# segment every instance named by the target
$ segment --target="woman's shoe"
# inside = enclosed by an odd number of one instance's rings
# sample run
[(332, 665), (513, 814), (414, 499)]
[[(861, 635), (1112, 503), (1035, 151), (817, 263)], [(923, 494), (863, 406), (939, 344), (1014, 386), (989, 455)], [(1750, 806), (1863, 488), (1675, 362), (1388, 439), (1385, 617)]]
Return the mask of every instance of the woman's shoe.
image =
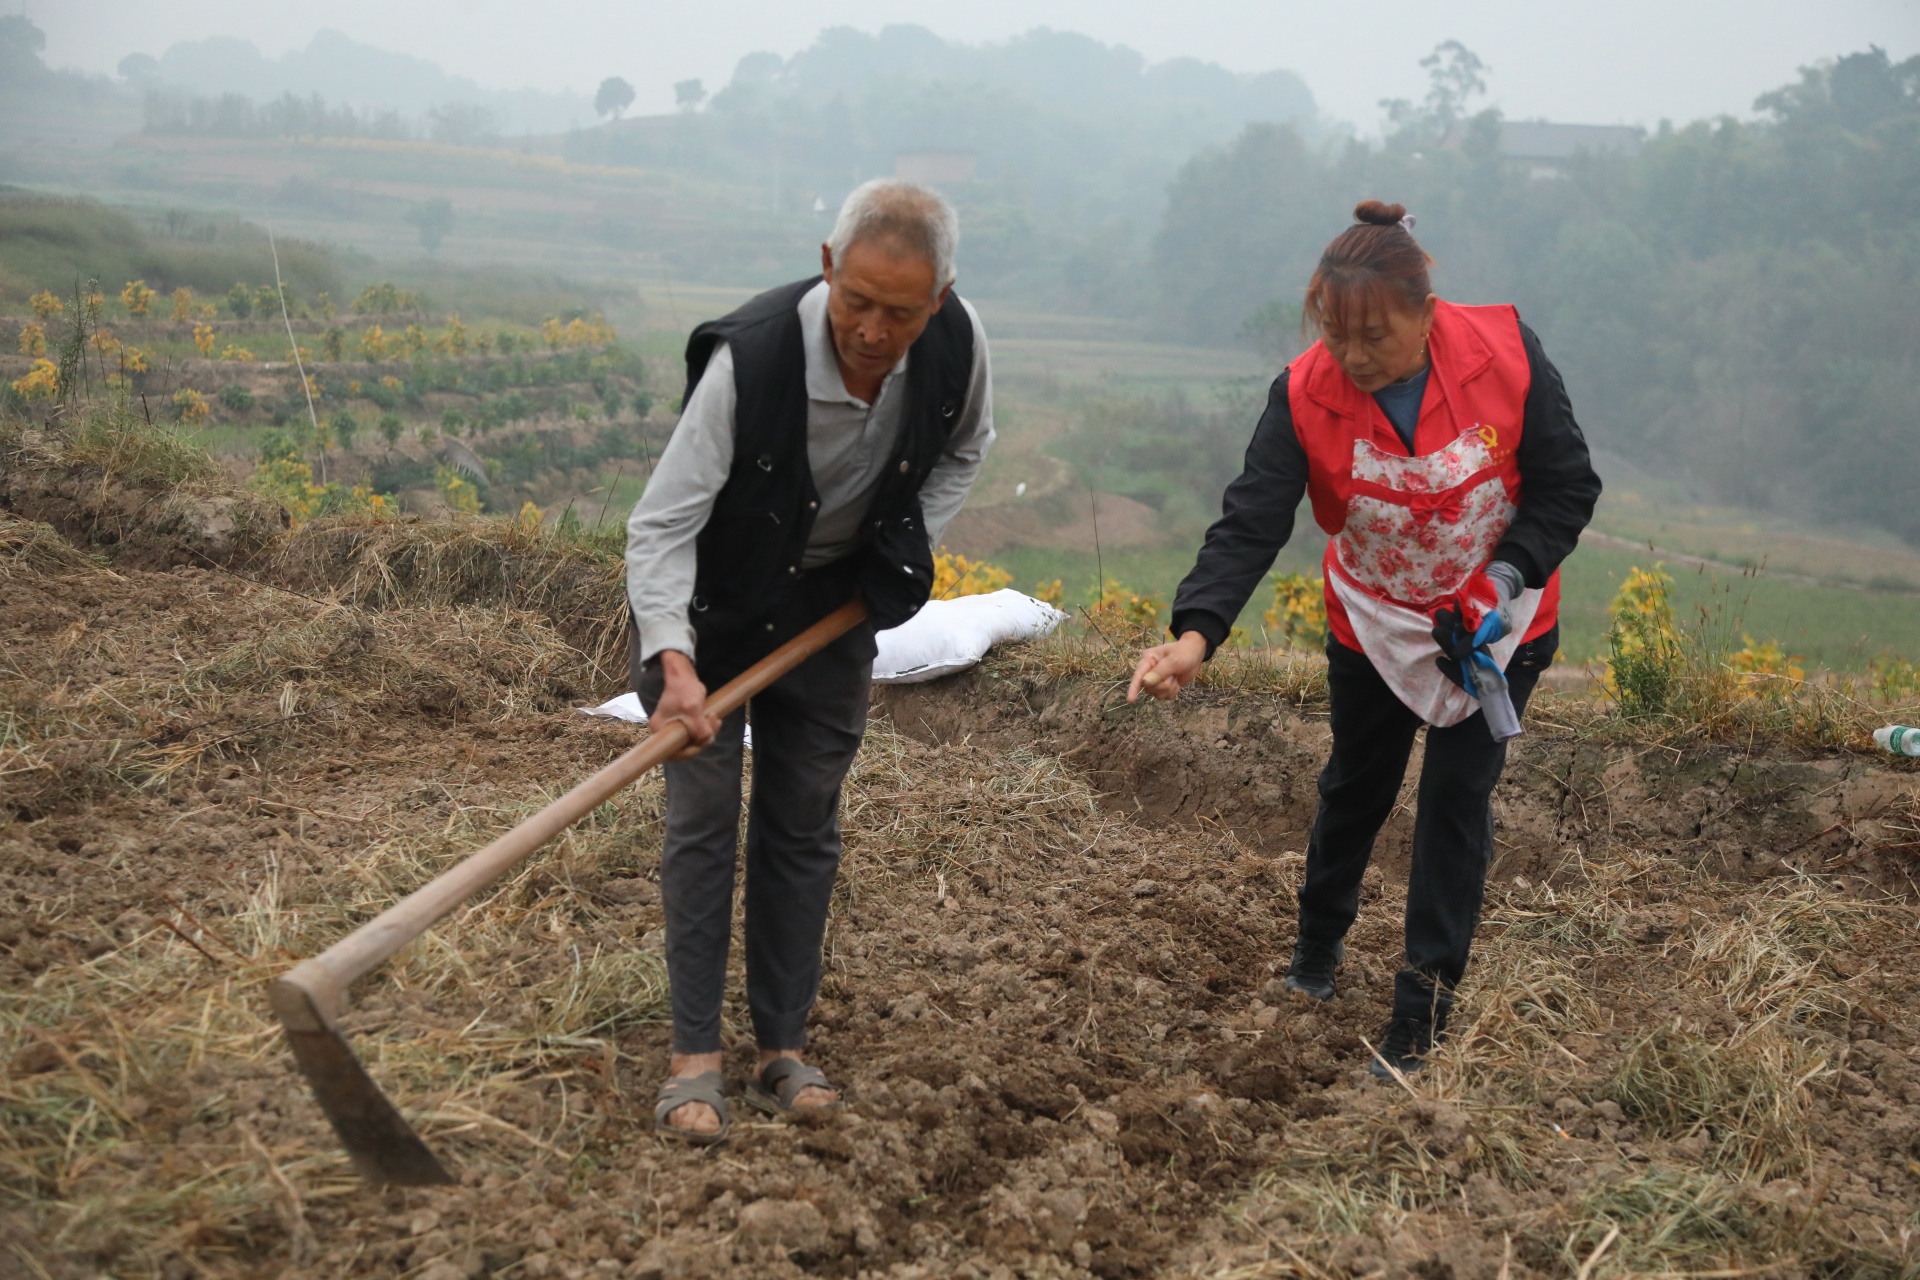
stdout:
[(1388, 1082), (1414, 1074), (1423, 1068), (1436, 1039), (1432, 1022), (1426, 1018), (1394, 1017), (1384, 1028), (1369, 1069), (1375, 1078)]
[(1289, 969), (1284, 980), (1285, 988), (1323, 1002), (1332, 1000), (1336, 992), (1335, 973), (1345, 956), (1344, 941), (1325, 944), (1302, 939), (1296, 942)]

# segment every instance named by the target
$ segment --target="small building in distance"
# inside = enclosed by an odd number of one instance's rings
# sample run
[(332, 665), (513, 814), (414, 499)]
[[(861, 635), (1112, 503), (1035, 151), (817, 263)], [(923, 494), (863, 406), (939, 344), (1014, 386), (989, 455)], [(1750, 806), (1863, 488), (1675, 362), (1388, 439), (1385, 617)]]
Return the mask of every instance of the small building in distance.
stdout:
[(974, 151), (951, 149), (928, 149), (897, 153), (894, 160), (894, 177), (927, 186), (945, 186), (972, 181), (976, 177), (978, 156)]
[[(1646, 133), (1638, 127), (1556, 123), (1541, 121), (1500, 121), (1499, 126), (1499, 152), (1504, 158), (1529, 167), (1537, 177), (1559, 176), (1577, 153), (1616, 153), (1629, 157), (1637, 154)], [(1462, 122), (1449, 129), (1440, 146), (1454, 151), (1464, 146), (1470, 127)]]

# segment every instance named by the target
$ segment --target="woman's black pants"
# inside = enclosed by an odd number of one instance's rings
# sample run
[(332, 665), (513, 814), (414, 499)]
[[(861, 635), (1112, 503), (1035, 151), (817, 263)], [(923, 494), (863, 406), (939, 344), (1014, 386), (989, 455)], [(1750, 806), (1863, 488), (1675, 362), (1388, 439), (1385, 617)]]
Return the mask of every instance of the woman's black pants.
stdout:
[[(1480, 912), (1494, 844), (1490, 797), (1504, 767), (1506, 745), (1494, 742), (1479, 712), (1453, 727), (1429, 728), (1418, 790), (1405, 923), (1405, 957), (1395, 982), (1394, 1017), (1430, 1018), (1442, 1028), (1454, 986), (1462, 979)], [(1361, 881), (1379, 831), (1392, 813), (1421, 720), (1400, 701), (1365, 655), (1331, 640), (1328, 649), (1333, 750), (1319, 780), (1320, 803), (1308, 846), (1305, 879), (1298, 893), (1300, 940), (1327, 946), (1342, 940), (1357, 916)], [(1520, 712), (1558, 647), (1558, 626), (1517, 649), (1507, 669), (1512, 701)]]

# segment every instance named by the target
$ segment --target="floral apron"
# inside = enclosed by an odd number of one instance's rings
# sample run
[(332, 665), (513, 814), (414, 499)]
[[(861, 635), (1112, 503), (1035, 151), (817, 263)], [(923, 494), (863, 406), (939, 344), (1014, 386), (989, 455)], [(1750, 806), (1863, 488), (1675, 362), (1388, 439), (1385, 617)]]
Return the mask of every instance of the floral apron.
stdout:
[[(1479, 703), (1437, 669), (1432, 613), (1486, 564), (1517, 512), (1492, 453), (1493, 429), (1476, 425), (1436, 452), (1413, 457), (1388, 453), (1364, 437), (1354, 440), (1351, 491), (1344, 528), (1331, 539), (1327, 557), (1327, 588), (1338, 596), (1362, 649), (1395, 694), (1427, 724), (1445, 728), (1469, 718)], [(1512, 633), (1490, 647), (1493, 658), (1504, 669), (1531, 625), (1543, 595), (1539, 589), (1528, 589), (1511, 605)]]

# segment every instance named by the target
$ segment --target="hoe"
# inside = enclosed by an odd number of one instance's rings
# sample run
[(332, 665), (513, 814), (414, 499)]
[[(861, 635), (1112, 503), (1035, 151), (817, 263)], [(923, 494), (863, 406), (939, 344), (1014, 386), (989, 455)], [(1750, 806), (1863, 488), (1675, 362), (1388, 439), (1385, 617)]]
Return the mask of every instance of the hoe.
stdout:
[[(350, 1048), (338, 1025), (349, 987), (474, 894), (481, 891), (607, 799), (687, 746), (686, 727), (676, 722), (662, 728), (519, 825), (426, 884), (317, 956), (304, 960), (272, 983), (269, 997), (300, 1068), (361, 1176), (377, 1185), (435, 1185), (456, 1181), (374, 1082)], [(713, 694), (705, 704), (709, 714), (724, 718), (866, 617), (866, 606), (857, 598), (807, 629)]]

